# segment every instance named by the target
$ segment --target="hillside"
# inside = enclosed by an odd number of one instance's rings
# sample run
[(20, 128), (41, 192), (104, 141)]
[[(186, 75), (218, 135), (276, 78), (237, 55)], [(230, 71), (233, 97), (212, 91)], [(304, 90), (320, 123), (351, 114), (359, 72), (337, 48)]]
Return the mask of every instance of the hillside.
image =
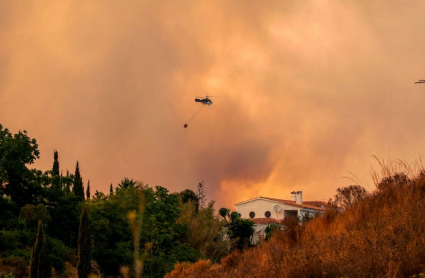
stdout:
[(425, 171), (420, 171), (416, 176), (410, 178), (401, 172), (388, 175), (376, 182), (376, 191), (365, 194), (344, 207), (330, 209), (322, 216), (302, 225), (289, 221), (286, 230), (276, 232), (271, 240), (241, 253), (233, 253), (221, 260), (221, 264), (211, 265), (209, 261), (201, 260), (193, 264), (179, 263), (167, 277), (177, 277), (407, 277), (419, 274), (425, 270), (425, 201)]

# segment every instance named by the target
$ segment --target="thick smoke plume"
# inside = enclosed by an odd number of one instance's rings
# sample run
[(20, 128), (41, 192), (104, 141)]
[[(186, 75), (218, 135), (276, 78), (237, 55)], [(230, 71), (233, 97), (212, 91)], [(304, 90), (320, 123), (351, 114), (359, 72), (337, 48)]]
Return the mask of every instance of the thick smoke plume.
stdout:
[[(15, 132), (23, 128), (39, 142), (42, 156), (36, 166), (47, 171), (52, 166), (54, 149), (58, 149), (62, 169), (74, 169), (78, 159), (84, 181), (91, 180), (92, 190), (108, 191), (110, 182), (117, 184), (124, 176), (177, 191), (187, 188), (195, 189), (198, 181), (205, 180), (208, 198), (229, 207), (236, 202), (261, 195), (288, 199), (291, 190), (303, 190), (305, 199), (329, 199), (336, 188), (353, 182), (340, 178), (353, 171), (366, 187), (370, 180), (370, 167), (375, 163), (371, 155), (412, 160), (422, 154), (425, 131), (420, 120), (424, 117), (425, 88), (413, 83), (425, 77), (424, 2), (394, 3), (380, 1), (364, 4), (323, 1), (245, 1), (18, 1), (0, 1), (0, 119), (2, 124)], [(193, 100), (199, 95), (214, 95), (214, 105), (203, 108), (185, 130), (183, 126), (201, 106)]]

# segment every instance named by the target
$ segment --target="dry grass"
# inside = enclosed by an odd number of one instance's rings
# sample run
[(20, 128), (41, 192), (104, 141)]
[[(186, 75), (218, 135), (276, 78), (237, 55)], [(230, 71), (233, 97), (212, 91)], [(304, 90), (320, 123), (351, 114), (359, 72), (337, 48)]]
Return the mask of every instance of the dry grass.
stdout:
[(381, 162), (382, 172), (374, 175), (377, 189), (345, 212), (339, 212), (334, 209), (327, 211), (322, 217), (312, 220), (303, 226), (293, 225), (284, 232), (275, 234), (269, 242), (248, 250), (241, 254), (234, 253), (223, 259), (221, 264), (212, 265), (207, 261), (200, 261), (192, 265), (186, 263), (176, 265), (175, 270), (165, 277), (408, 277), (423, 272), (425, 268), (425, 172), (421, 170), (421, 162), (412, 166), (402, 161), (387, 163)]

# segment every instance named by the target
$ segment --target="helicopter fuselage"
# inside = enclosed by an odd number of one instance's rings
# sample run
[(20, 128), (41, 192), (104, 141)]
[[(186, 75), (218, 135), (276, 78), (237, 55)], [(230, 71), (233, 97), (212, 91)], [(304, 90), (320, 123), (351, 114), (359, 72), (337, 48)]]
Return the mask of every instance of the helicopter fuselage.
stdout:
[(209, 106), (213, 104), (213, 102), (208, 98), (201, 99), (197, 98), (196, 97), (195, 102), (199, 102), (203, 104), (203, 105), (207, 105)]

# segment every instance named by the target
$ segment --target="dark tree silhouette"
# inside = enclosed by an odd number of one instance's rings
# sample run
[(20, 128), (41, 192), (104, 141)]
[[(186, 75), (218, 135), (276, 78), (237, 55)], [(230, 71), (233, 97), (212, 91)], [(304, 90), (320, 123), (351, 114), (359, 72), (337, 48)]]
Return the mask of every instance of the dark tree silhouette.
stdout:
[(80, 174), (79, 166), (79, 162), (77, 161), (75, 173), (74, 178), (73, 191), (76, 196), (81, 197), (82, 200), (84, 200), (84, 190), (82, 178)]
[(82, 210), (79, 229), (78, 242), (78, 258), (77, 269), (79, 278), (87, 278), (91, 271), (91, 247), (90, 228), (90, 224), (89, 220), (88, 211), (85, 205)]
[(30, 278), (38, 278), (51, 277), (51, 266), (48, 252), (47, 247), (47, 243), (46, 236), (43, 230), (42, 226), (42, 222), (40, 219), (38, 222), (38, 229), (34, 246), (32, 252), (31, 256), (30, 271)]
[(136, 181), (132, 180), (134, 179), (130, 179), (126, 177), (118, 184), (118, 189), (134, 188), (136, 184)]
[(86, 193), (86, 198), (87, 200), (90, 199), (90, 180), (88, 180), (87, 188)]
[(59, 165), (58, 157), (58, 153), (55, 149), (54, 152), (54, 161), (52, 170), (52, 174), (56, 176), (59, 176), (60, 172)]
[(197, 186), (197, 192), (196, 194), (198, 198), (199, 202), (199, 207), (202, 208), (206, 206), (206, 201), (207, 203), (205, 188), (204, 181), (202, 180)]
[(11, 134), (7, 128), (3, 129), (3, 125), (0, 125), (0, 183), (4, 188), (4, 194), (11, 197), (12, 201), (16, 203), (19, 208), (24, 206), (26, 204), (34, 204), (41, 192), (41, 187), (35, 180), (34, 171), (27, 168), (26, 164), (33, 164), (39, 156), (38, 144), (35, 139), (28, 138), (26, 131), (20, 131), (16, 134)]
[(182, 204), (184, 204), (190, 201), (195, 205), (195, 212), (198, 212), (199, 210), (199, 199), (195, 192), (189, 189), (185, 189), (187, 190), (182, 191), (179, 193)]

